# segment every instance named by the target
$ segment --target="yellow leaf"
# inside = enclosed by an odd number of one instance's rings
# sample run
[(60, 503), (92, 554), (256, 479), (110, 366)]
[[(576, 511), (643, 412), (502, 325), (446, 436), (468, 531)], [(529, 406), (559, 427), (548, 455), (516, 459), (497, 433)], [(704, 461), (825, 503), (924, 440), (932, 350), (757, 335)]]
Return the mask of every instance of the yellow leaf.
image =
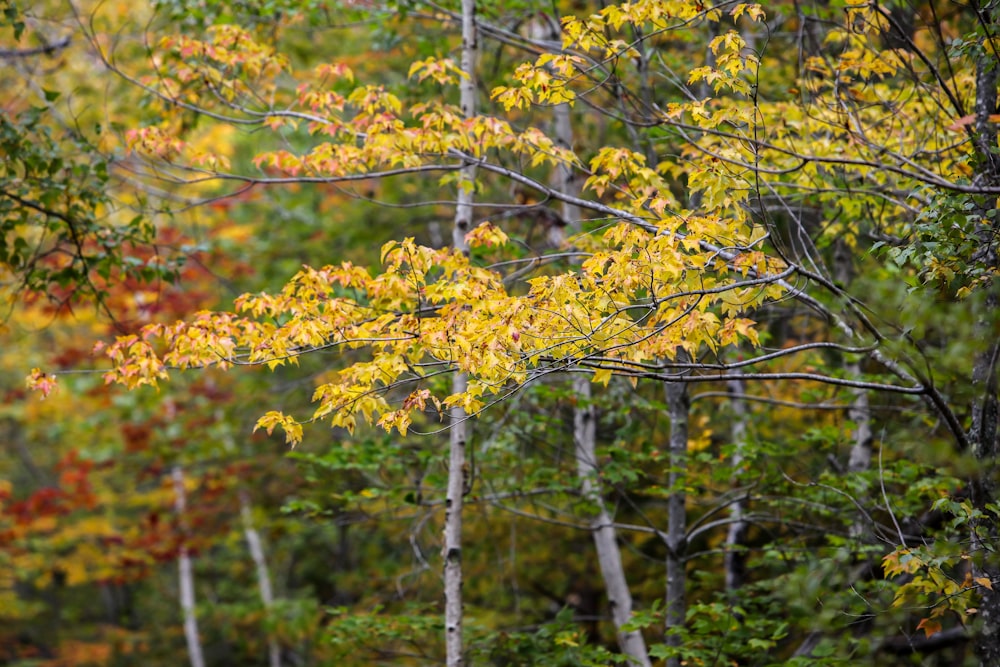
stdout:
[(505, 245), (508, 240), (508, 236), (499, 228), (489, 222), (484, 222), (471, 231), (466, 234), (466, 241), (470, 247), (477, 247), (486, 246), (488, 247)]
[(555, 643), (558, 645), (570, 647), (575, 647), (579, 646), (579, 642), (577, 640), (577, 634), (573, 632), (560, 632), (555, 638)]
[(600, 368), (600, 369), (595, 370), (592, 380), (593, 383), (599, 383), (607, 386), (612, 376), (612, 371), (609, 369)]
[(273, 433), (275, 426), (281, 426), (285, 433), (286, 439), (286, 443), (294, 446), (302, 440), (302, 425), (289, 416), (276, 411), (270, 411), (258, 419), (253, 431), (264, 428), (269, 435)]

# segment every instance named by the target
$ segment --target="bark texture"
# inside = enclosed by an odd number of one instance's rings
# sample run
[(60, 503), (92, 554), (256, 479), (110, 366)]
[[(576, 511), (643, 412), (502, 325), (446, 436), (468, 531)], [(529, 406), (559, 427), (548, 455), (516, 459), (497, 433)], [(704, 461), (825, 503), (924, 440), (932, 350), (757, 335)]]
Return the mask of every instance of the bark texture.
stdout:
[[(746, 509), (744, 499), (736, 499), (729, 507), (729, 517), (731, 521), (726, 536), (724, 561), (725, 575), (725, 586), (727, 591), (734, 591), (744, 586), (746, 575), (746, 541), (749, 524), (744, 519)], [(746, 389), (744, 380), (735, 379), (728, 382), (728, 389), (732, 396), (731, 405), (734, 418), (732, 429), (732, 439), (735, 449), (730, 463), (735, 477), (744, 460), (743, 451), (746, 443), (748, 410), (745, 403), (740, 397), (746, 393)]]
[[(668, 500), (668, 517), (666, 575), (666, 611), (665, 626), (667, 647), (680, 647), (686, 612), (686, 573), (685, 569), (686, 535), (686, 495), (684, 488), (686, 481), (689, 408), (690, 401), (686, 382), (667, 382), (664, 388), (670, 422), (669, 445), (669, 458), (670, 468), (669, 483), (671, 494)], [(681, 658), (672, 657), (667, 660), (666, 667), (681, 667)], [(678, 355), (678, 361), (685, 361), (687, 356)]]
[[(873, 449), (873, 434), (871, 426), (869, 398), (867, 390), (858, 389), (854, 391), (855, 396), (848, 413), (848, 418), (854, 424), (853, 435), (853, 442), (848, 461), (848, 471), (852, 473), (862, 472), (870, 468)], [(861, 370), (859, 362), (853, 362), (846, 365), (846, 370), (849, 377), (861, 378)]]
[[(868, 390), (858, 389), (853, 392), (854, 397), (847, 415), (848, 419), (853, 423), (853, 442), (849, 455), (847, 468), (849, 473), (858, 473), (869, 469), (871, 465), (873, 446), (873, 433), (871, 423), (871, 414)], [(835, 281), (846, 287), (851, 285), (855, 272), (853, 251), (844, 240), (838, 240), (835, 248), (833, 273)], [(862, 380), (862, 368), (860, 362), (856, 360), (845, 364), (846, 376)], [(853, 534), (860, 535), (860, 523), (852, 529)]]
[(582, 376), (574, 380), (574, 391), (578, 404), (574, 413), (574, 433), (575, 453), (582, 497), (596, 507), (590, 522), (601, 573), (617, 635), (618, 643), (623, 653), (629, 656), (631, 665), (651, 665), (643, 635), (638, 631), (624, 631), (622, 626), (630, 620), (633, 602), (622, 562), (615, 529), (596, 481), (596, 411), (590, 400), (591, 388), (589, 378)]
[[(972, 371), (972, 384), (975, 391), (972, 408), (972, 418), (968, 439), (974, 455), (980, 463), (978, 476), (972, 484), (975, 504), (981, 510), (997, 500), (997, 434), (1000, 417), (996, 376), (1000, 346), (994, 324), (998, 305), (1000, 285), (994, 276), (987, 290), (983, 312), (977, 323), (981, 340), (991, 341), (975, 358)], [(972, 524), (972, 547), (976, 553), (974, 576), (988, 578), (993, 583), (993, 590), (984, 587), (978, 614), (980, 626), (975, 641), (975, 649), (982, 667), (1000, 666), (1000, 567), (996, 554), (1000, 533), (995, 523), (987, 520)], [(982, 187), (994, 186), (1000, 183), (1000, 158), (997, 146), (997, 129), (991, 118), (997, 111), (998, 64), (993, 49), (984, 41), (977, 64), (975, 113), (976, 117), (976, 143), (979, 154), (979, 167), (975, 181)], [(998, 232), (998, 222), (986, 215), (997, 203), (995, 196), (987, 196), (982, 206), (977, 260), (985, 264), (987, 269), (995, 271), (998, 267), (995, 239)], [(977, 10), (983, 26), (993, 26), (993, 3), (982, 3)]]
[[(463, 621), (462, 522), (463, 500), (466, 489), (466, 450), (468, 434), (468, 416), (463, 408), (455, 406), (450, 411), (448, 474), (444, 539), (444, 574), (446, 667), (460, 667), (464, 666)], [(460, 85), (460, 106), (466, 119), (476, 115), (476, 65), (478, 46), (475, 19), (475, 0), (462, 0), (462, 45), (461, 68), (466, 75)], [(453, 231), (453, 247), (467, 254), (470, 250), (465, 236), (473, 226), (473, 189), (477, 171), (473, 164), (467, 164), (462, 167)], [(463, 393), (468, 386), (465, 373), (456, 373), (453, 379), (452, 394)]]
[[(464, 663), (463, 636), (463, 607), (462, 590), (463, 584), (462, 561), (462, 516), (465, 485), (465, 453), (468, 423), (464, 409), (457, 407), (450, 410), (450, 435), (444, 542), (444, 574), (446, 657), (448, 667), (462, 667)], [(452, 393), (464, 392), (466, 387), (466, 375), (460, 372), (453, 378)]]

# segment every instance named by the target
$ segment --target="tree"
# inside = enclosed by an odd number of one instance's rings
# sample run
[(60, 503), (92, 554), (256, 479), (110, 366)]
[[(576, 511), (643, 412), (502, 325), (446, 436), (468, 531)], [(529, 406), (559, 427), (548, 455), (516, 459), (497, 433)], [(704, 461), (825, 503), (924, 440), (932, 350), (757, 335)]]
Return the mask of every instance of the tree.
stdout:
[(65, 85), (75, 67), (66, 64), (65, 54), (74, 50), (72, 35), (45, 22), (46, 6), (36, 7), (34, 12), (22, 13), (16, 4), (4, 3), (4, 28), (11, 28), (13, 47), (0, 50), (0, 56), (10, 65), (3, 79), (10, 98), (5, 102), (7, 112), (0, 123), (0, 149), (5, 157), (0, 175), (0, 263), (6, 292), (44, 294), (54, 303), (64, 308), (88, 299), (102, 303), (108, 296), (109, 286), (120, 280), (139, 280), (147, 283), (168, 282), (176, 276), (182, 259), (171, 252), (150, 253), (161, 241), (149, 219), (134, 214), (126, 203), (109, 194), (109, 158), (98, 146), (106, 129), (91, 113), (81, 113), (72, 100), (60, 99), (80, 92)]
[[(452, 415), (447, 504), (454, 522), (484, 471), (493, 470), (483, 501), (547, 521), (550, 512), (605, 517), (608, 499), (622, 504), (615, 528), (656, 538), (667, 584), (664, 643), (644, 577), (633, 625), (614, 619), (617, 634), (643, 630), (656, 643), (648, 653), (671, 664), (726, 659), (763, 662), (762, 652), (776, 652), (795, 664), (824, 664), (951, 648), (970, 640), (984, 666), (997, 657), (994, 604), (996, 393), (995, 307), (996, 139), (995, 17), (983, 6), (947, 10), (935, 2), (907, 9), (855, 2), (816, 6), (639, 2), (563, 17), (561, 44), (527, 28), (529, 9), (479, 11), (474, 25), (482, 37), (499, 43), (495, 67), (508, 73), (491, 91), (493, 113), (472, 114), (471, 84), (489, 70), (433, 55), (409, 66), (410, 89), (391, 71), (378, 83), (359, 83), (343, 61), (294, 66), (261, 30), (216, 24), (205, 35), (172, 34), (146, 70), (124, 68), (102, 47), (105, 64), (144, 94), (160, 116), (126, 134), (130, 158), (175, 187), (220, 183), (255, 188), (315, 183), (345, 187), (387, 178), (430, 202), (439, 200), (419, 179), (439, 174), (441, 187), (459, 187), (457, 231), (473, 206), (487, 218), (448, 249), (409, 238), (385, 243), (378, 272), (347, 262), (302, 268), (279, 292), (244, 294), (229, 312), (202, 312), (178, 324), (153, 323), (110, 344), (107, 380), (133, 387), (158, 384), (174, 369), (266, 365), (273, 370), (336, 351), (343, 364), (317, 381), (311, 410), (266, 412), (256, 424), (269, 433), (279, 426), (292, 446), (304, 439), (305, 424), (324, 421), (358, 436), (371, 424), (404, 438)], [(635, 447), (596, 449), (581, 503), (541, 456), (530, 456), (532, 487), (517, 489), (501, 467), (504, 452), (483, 449), (465, 471), (465, 415), (494, 420), (504, 405), (566, 375), (585, 376), (611, 401), (630, 399), (669, 420), (669, 436), (649, 443), (670, 453), (662, 459)], [(255, 170), (202, 147), (192, 151), (175, 131), (188, 116), (204, 123), (269, 129), (278, 148), (257, 153)], [(753, 577), (730, 587), (691, 578), (692, 564), (711, 572), (719, 539), (739, 524), (755, 527), (726, 546), (752, 553)], [(701, 401), (728, 399), (727, 382), (740, 387), (741, 400), (781, 406), (735, 419), (760, 421), (755, 437), (712, 442), (729, 424)], [(458, 523), (447, 524), (448, 664), (461, 664), (458, 553)], [(566, 247), (532, 248), (532, 226), (560, 228), (578, 216), (593, 215)], [(471, 24), (471, 9), (399, 6), (440, 30)], [(572, 146), (564, 129), (569, 105), (593, 142)], [(551, 507), (505, 505), (505, 494), (552, 494)], [(826, 610), (792, 592), (796, 583), (825, 587)], [(865, 646), (855, 646), (841, 614), (863, 618)], [(773, 610), (796, 607), (808, 623), (783, 624)], [(946, 468), (938, 446), (977, 462)], [(433, 509), (420, 477), (409, 503)], [(605, 426), (626, 432), (625, 419), (610, 411)], [(515, 66), (504, 58), (508, 47), (529, 59)], [(852, 442), (846, 466), (837, 445), (840, 438)], [(896, 627), (925, 637), (898, 642)], [(552, 136), (530, 124), (557, 123)], [(461, 108), (446, 103), (462, 88)], [(577, 382), (576, 401), (590, 402)]]

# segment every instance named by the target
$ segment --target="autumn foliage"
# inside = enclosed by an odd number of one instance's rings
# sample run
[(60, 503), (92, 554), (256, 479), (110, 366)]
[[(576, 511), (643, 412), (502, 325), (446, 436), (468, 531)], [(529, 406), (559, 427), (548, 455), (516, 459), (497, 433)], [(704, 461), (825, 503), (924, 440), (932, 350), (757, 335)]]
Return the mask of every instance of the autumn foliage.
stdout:
[(2, 56), (20, 68), (0, 76), (12, 91), (0, 129), (0, 271), (8, 304), (3, 355), (5, 456), (0, 477), (0, 598), (0, 664), (270, 664), (795, 665), (996, 664), (1000, 659), (997, 472), (998, 262), (997, 11), (986, 3), (773, 2), (768, 4), (657, 0), (617, 3), (233, 3), (163, 0), (129, 10), (103, 4), (4, 8)]

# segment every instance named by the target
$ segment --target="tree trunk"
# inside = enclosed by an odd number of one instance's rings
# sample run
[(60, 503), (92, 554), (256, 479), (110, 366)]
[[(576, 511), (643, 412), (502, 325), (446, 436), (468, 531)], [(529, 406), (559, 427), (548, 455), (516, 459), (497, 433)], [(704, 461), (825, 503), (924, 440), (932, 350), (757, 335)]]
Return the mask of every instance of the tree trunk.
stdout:
[[(596, 507), (590, 522), (599, 565), (620, 650), (629, 657), (632, 665), (650, 666), (646, 644), (640, 631), (623, 631), (623, 627), (631, 618), (633, 602), (626, 578), (617, 541), (616, 531), (603, 499), (599, 485), (596, 481), (596, 411), (592, 403), (592, 385), (588, 377), (582, 375), (574, 378), (573, 387), (577, 403), (574, 412), (574, 447), (582, 498)], [(564, 148), (573, 149), (573, 135), (570, 106), (564, 103), (553, 107), (554, 132), (557, 145)], [(564, 202), (562, 206), (562, 225), (554, 224), (549, 232), (549, 240), (558, 247), (563, 244), (565, 227), (573, 233), (580, 232), (580, 211), (577, 206)], [(578, 192), (574, 181), (572, 165), (560, 164), (554, 169), (553, 186), (559, 191), (576, 196)], [(560, 38), (559, 24), (546, 22), (545, 28), (550, 28), (543, 36), (557, 43)]]
[[(998, 418), (1000, 420), (996, 375), (1000, 345), (994, 328), (1000, 285), (995, 277), (988, 286), (983, 312), (977, 323), (980, 340), (991, 341), (986, 349), (976, 356), (972, 371), (972, 386), (977, 395), (973, 398), (971, 426), (968, 437), (972, 452), (980, 463), (978, 477), (972, 484), (975, 506), (981, 510), (997, 499), (996, 472)], [(974, 551), (974, 576), (991, 580), (993, 589), (981, 587), (982, 600), (978, 608), (980, 627), (975, 640), (975, 649), (982, 667), (1000, 666), (1000, 567), (997, 563), (996, 552), (1000, 535), (995, 522), (988, 520), (972, 523), (972, 547)], [(997, 111), (997, 64), (990, 46), (984, 43), (977, 65), (975, 114), (976, 118), (976, 143), (979, 154), (979, 169), (975, 181), (980, 186), (994, 186), (1000, 183), (1000, 158), (997, 154), (997, 129), (991, 118)], [(988, 195), (981, 209), (979, 260), (995, 271), (998, 265), (997, 252), (994, 242), (1000, 223), (987, 217), (988, 211), (996, 206), (996, 195)], [(994, 25), (988, 7), (978, 9), (983, 25)]]
[[(444, 582), (447, 667), (462, 667), (464, 663), (462, 630), (463, 626), (462, 576), (462, 556), (461, 551), (463, 498), (465, 490), (465, 453), (468, 425), (466, 412), (460, 407), (453, 407), (450, 411), (450, 441), (444, 541)], [(452, 387), (453, 394), (464, 392), (466, 388), (466, 377), (464, 373), (459, 373), (454, 376)]]
[[(857, 473), (870, 469), (873, 444), (873, 435), (871, 425), (870, 408), (868, 392), (862, 388), (853, 391), (854, 398), (847, 414), (849, 420), (854, 424), (853, 433), (853, 441), (848, 460), (848, 472)], [(855, 273), (854, 266), (855, 259), (851, 248), (841, 239), (836, 242), (833, 260), (833, 279), (846, 288), (851, 285)], [(848, 377), (862, 379), (862, 370), (859, 360), (844, 364)]]
[[(664, 388), (670, 422), (669, 443), (669, 486), (671, 494), (668, 500), (668, 529), (667, 533), (665, 642), (670, 647), (680, 647), (683, 639), (682, 633), (686, 612), (685, 594), (686, 590), (685, 554), (686, 548), (686, 494), (684, 489), (686, 482), (689, 405), (690, 401), (686, 384), (681, 382), (666, 382)], [(667, 667), (678, 667), (682, 664), (679, 657), (670, 657), (666, 663)], [(678, 354), (678, 361), (687, 361), (687, 354)]]
[[(259, 594), (266, 613), (269, 614), (273, 605), (273, 595), (268, 567), (259, 533), (254, 524), (250, 499), (248, 494), (244, 491), (240, 491), (239, 497), (244, 533), (251, 556), (256, 568)], [(281, 651), (280, 646), (275, 637), (269, 631), (268, 646), (269, 663), (270, 667), (281, 667)]]
[[(973, 369), (973, 387), (980, 392), (980, 397), (974, 401), (972, 425), (969, 435), (969, 440), (980, 466), (976, 478), (971, 485), (974, 504), (980, 511), (989, 512), (986, 506), (997, 501), (997, 439), (998, 405), (996, 376), (1000, 342), (996, 341), (994, 332), (994, 342), (976, 357)], [(997, 562), (997, 549), (1000, 544), (1000, 532), (994, 520), (988, 519), (972, 522), (973, 575), (977, 578), (986, 578), (992, 582), (993, 589), (981, 587), (982, 600), (978, 607), (978, 617), (981, 624), (975, 643), (976, 652), (980, 659), (982, 667), (1000, 666), (1000, 566)], [(987, 300), (989, 312), (981, 318), (980, 323), (993, 321), (997, 306), (995, 281)], [(984, 330), (983, 335), (991, 335)]]
[(596, 471), (596, 411), (591, 401), (591, 384), (588, 377), (580, 376), (574, 380), (574, 391), (577, 403), (574, 414), (574, 440), (578, 474), (580, 480), (582, 497), (596, 507), (590, 523), (602, 577), (605, 587), (619, 645), (623, 653), (630, 657), (630, 665), (650, 666), (645, 640), (640, 631), (623, 631), (623, 625), (631, 619), (632, 599), (625, 575), (614, 527), (595, 479)]
[(204, 667), (205, 663), (198, 630), (192, 562), (186, 545), (187, 533), (185, 516), (186, 512), (186, 494), (183, 470), (178, 464), (172, 471), (172, 476), (175, 495), (175, 509), (183, 536), (178, 558), (180, 599), (184, 622), (184, 631), (191, 667)]
[[(853, 473), (863, 472), (870, 468), (873, 448), (873, 435), (871, 427), (869, 399), (867, 390), (858, 389), (853, 392), (855, 396), (848, 413), (848, 419), (854, 424), (853, 433), (853, 443), (850, 451), (848, 463), (848, 472)], [(861, 379), (861, 370), (860, 363), (856, 361), (846, 365), (847, 376)]]
[[(725, 586), (727, 591), (736, 591), (744, 585), (746, 573), (746, 538), (749, 525), (743, 518), (746, 510), (744, 501), (740, 499), (733, 502), (729, 507), (729, 517), (731, 521), (726, 537), (724, 562), (725, 576)], [(734, 379), (727, 383), (729, 392), (732, 396), (731, 403), (734, 419), (732, 430), (732, 438), (734, 450), (731, 462), (734, 478), (738, 476), (738, 472), (743, 462), (743, 450), (746, 444), (748, 411), (745, 403), (741, 397), (745, 392), (745, 382), (741, 379)]]
[[(468, 433), (468, 416), (463, 408), (456, 406), (449, 411), (450, 425), (448, 477), (446, 496), (446, 512), (444, 536), (444, 574), (446, 657), (447, 667), (462, 667), (464, 663), (463, 639), (462, 560), (462, 515), (464, 494), (466, 490), (466, 448)], [(475, 20), (475, 0), (462, 0), (462, 48), (461, 67), (466, 76), (460, 83), (460, 102), (463, 114), (468, 119), (476, 115), (476, 62), (478, 47)], [(453, 247), (467, 254), (470, 250), (465, 236), (471, 228), (473, 219), (473, 197), (476, 169), (473, 164), (465, 164), (461, 170), (453, 232)], [(452, 394), (463, 393), (467, 387), (467, 375), (459, 372), (453, 377)]]

